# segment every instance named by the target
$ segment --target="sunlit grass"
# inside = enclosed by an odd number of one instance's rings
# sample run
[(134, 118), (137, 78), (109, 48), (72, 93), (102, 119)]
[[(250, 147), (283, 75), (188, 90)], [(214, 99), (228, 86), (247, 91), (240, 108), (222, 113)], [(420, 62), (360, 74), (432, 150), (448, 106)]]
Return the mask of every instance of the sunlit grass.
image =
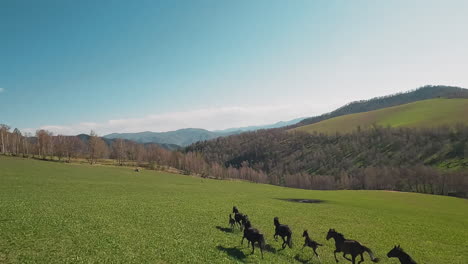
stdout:
[[(377, 191), (309, 191), (235, 181), (220, 181), (152, 171), (135, 172), (130, 168), (66, 164), (6, 157), (0, 157), (0, 263), (202, 263), (261, 262), (260, 251), (250, 256), (250, 249), (240, 245), (241, 231), (227, 232), (228, 216), (234, 204), (243, 212), (248, 214), (253, 224), (265, 234), (266, 240), (277, 252), (265, 252), (265, 263), (286, 263), (302, 261), (312, 257), (311, 249), (300, 251), (303, 241), (300, 235), (306, 227), (312, 238), (326, 245), (318, 249), (321, 261), (314, 257), (308, 263), (334, 263), (333, 253), (334, 243), (325, 239), (327, 229), (332, 228), (367, 245), (382, 259), (381, 263), (399, 263), (395, 260), (386, 259), (386, 254), (394, 244), (399, 244), (420, 263), (465, 263), (468, 258), (468, 201), (456, 198), (408, 193)], [(292, 226), (294, 249), (279, 250), (282, 244), (273, 240), (273, 219), (277, 215), (280, 221)], [(280, 200), (286, 198), (320, 199), (325, 202), (312, 204), (296, 203)], [(340, 254), (341, 263), (346, 263)], [(371, 263), (366, 255), (366, 263)]]

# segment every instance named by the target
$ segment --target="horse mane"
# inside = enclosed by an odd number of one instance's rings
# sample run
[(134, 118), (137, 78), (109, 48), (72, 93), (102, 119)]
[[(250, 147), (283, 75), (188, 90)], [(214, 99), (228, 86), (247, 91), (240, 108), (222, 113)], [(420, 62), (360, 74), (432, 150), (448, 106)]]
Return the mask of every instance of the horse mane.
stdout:
[(343, 234), (335, 231), (336, 236), (345, 240), (346, 240)]

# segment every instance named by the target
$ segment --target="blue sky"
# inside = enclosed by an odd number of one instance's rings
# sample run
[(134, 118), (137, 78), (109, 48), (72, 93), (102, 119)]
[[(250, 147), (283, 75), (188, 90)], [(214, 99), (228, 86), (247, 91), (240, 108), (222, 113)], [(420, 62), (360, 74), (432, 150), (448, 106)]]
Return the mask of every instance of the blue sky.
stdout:
[(0, 122), (30, 132), (42, 126), (57, 133), (73, 134), (95, 130), (100, 134), (115, 132), (164, 131), (187, 127), (218, 129), (268, 123), (327, 112), (347, 102), (413, 89), (428, 84), (442, 84), (468, 87), (468, 15), (468, 1), (277, 1), (273, 0), (235, 1), (142, 1), (1, 0), (0, 6)]

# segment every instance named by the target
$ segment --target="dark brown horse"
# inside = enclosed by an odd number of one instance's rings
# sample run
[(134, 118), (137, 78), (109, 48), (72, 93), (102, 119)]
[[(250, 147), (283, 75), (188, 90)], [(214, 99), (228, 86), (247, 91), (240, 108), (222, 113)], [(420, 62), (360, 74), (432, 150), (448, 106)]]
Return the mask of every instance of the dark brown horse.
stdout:
[(252, 246), (252, 254), (254, 254), (255, 247), (255, 243), (258, 243), (261, 253), (262, 259), (263, 257), (263, 250), (265, 246), (264, 234), (263, 236), (258, 229), (252, 227), (250, 221), (247, 220), (247, 221), (244, 226), (244, 235), (242, 239), (241, 244), (243, 244), (243, 241), (245, 237)]
[[(349, 240), (344, 238), (343, 234), (337, 232), (333, 229), (329, 229), (326, 239), (328, 240), (332, 237), (335, 241), (335, 245), (336, 249), (334, 252), (336, 262), (339, 262), (335, 254), (339, 252), (343, 252), (343, 257), (348, 260), (355, 264), (356, 257), (360, 254), (361, 259), (357, 264), (364, 262), (363, 252), (368, 252), (372, 261), (376, 263), (380, 260), (374, 257), (373, 252), (368, 248), (357, 241), (353, 240)], [(350, 254), (352, 258), (350, 259), (345, 255)]]
[(319, 257), (318, 252), (317, 254), (316, 250), (318, 247), (319, 246), (323, 246), (323, 245), (315, 241), (310, 238), (307, 230), (304, 230), (303, 235), (301, 236), (305, 237), (305, 241), (302, 250), (306, 247), (306, 246), (312, 248), (316, 256)]
[(248, 216), (243, 214), (239, 212), (238, 208), (235, 206), (234, 205), (233, 210), (235, 223), (238, 225), (241, 230), (245, 223), (246, 222), (248, 221)]
[(400, 263), (403, 264), (417, 264), (416, 261), (415, 261), (398, 245), (399, 246), (394, 246), (394, 248), (388, 252), (387, 257), (390, 258), (394, 257), (399, 259)]
[[(292, 248), (292, 232), (290, 228), (286, 225), (280, 224), (278, 217), (275, 217), (274, 220), (275, 230), (274, 239), (277, 241), (278, 234), (282, 239), (283, 241), (282, 247), (283, 249), (287, 246), (286, 245)], [(285, 238), (286, 236), (286, 240)]]

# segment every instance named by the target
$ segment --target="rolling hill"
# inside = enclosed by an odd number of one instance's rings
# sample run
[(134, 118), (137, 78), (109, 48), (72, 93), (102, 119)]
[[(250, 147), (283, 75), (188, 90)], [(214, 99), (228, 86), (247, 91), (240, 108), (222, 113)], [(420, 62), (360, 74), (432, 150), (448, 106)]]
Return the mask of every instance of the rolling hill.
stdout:
[(325, 133), (334, 133), (338, 132), (343, 133), (355, 131), (359, 128), (364, 129), (371, 127), (375, 125), (386, 127), (405, 127), (422, 128), (435, 127), (445, 125), (452, 126), (458, 123), (468, 124), (468, 99), (458, 98), (454, 99), (434, 99), (419, 101), (407, 104), (390, 107), (367, 112), (345, 115), (329, 119), (316, 123), (295, 128), (291, 131), (299, 131)]
[(317, 116), (304, 119), (294, 125), (290, 126), (290, 128), (308, 125), (316, 123), (336, 117), (350, 114), (366, 112), (410, 103), (425, 100), (439, 98), (468, 98), (468, 89), (458, 87), (438, 85), (439, 86), (427, 85), (407, 92), (388, 95), (374, 98), (367, 100), (360, 100), (349, 103), (331, 112)]

